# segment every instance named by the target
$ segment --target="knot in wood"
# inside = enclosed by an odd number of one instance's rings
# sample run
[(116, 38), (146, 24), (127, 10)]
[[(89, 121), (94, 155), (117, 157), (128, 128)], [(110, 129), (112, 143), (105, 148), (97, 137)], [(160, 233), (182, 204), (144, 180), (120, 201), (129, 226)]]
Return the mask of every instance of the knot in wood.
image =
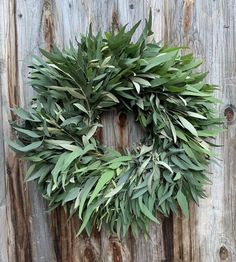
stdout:
[(126, 126), (127, 122), (127, 114), (124, 112), (120, 112), (118, 116), (118, 122), (120, 127), (123, 128)]
[(235, 111), (233, 106), (231, 105), (229, 106), (225, 109), (224, 114), (225, 115), (228, 122), (232, 122), (234, 119), (234, 111)]
[(229, 253), (226, 247), (225, 246), (221, 246), (220, 249), (219, 255), (220, 255), (221, 260), (226, 260), (228, 258), (229, 254)]

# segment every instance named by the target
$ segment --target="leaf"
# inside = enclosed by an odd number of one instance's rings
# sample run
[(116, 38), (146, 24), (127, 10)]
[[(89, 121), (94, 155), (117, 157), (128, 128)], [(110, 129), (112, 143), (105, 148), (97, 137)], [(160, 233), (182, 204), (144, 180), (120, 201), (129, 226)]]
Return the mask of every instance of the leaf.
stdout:
[(148, 190), (148, 188), (147, 187), (143, 187), (145, 188), (141, 188), (140, 190), (136, 190), (138, 191), (134, 193), (131, 199), (132, 199), (132, 200), (137, 198), (141, 196), (147, 192)]
[(110, 198), (117, 194), (123, 187), (124, 185), (124, 183), (120, 184), (120, 185), (116, 187), (107, 194), (106, 193), (105, 198)]
[(82, 213), (86, 199), (87, 199), (89, 193), (98, 179), (98, 177), (90, 177), (83, 186), (83, 188), (81, 192), (81, 197), (79, 208), (79, 218), (82, 219)]
[(140, 153), (137, 157), (141, 156), (153, 150), (153, 144), (150, 146), (142, 145)]
[(97, 129), (97, 125), (94, 125), (89, 131), (86, 136), (87, 138), (88, 141), (92, 136), (93, 138), (93, 136), (95, 133)]
[(139, 197), (138, 201), (139, 203), (140, 208), (143, 214), (151, 220), (156, 223), (159, 224), (159, 221), (157, 219), (148, 208), (144, 205), (142, 201), (142, 197)]
[(175, 128), (170, 119), (169, 120), (170, 126), (173, 137), (175, 144), (177, 141), (177, 137)]
[(103, 79), (107, 74), (108, 73), (103, 73), (105, 74), (98, 75), (97, 77), (93, 78), (93, 81), (98, 81)]
[(106, 163), (109, 164), (110, 164), (118, 162), (124, 162), (131, 161), (132, 160), (132, 156), (128, 155), (129, 156), (124, 156), (116, 157), (116, 158), (111, 160), (108, 162)]
[(110, 98), (113, 102), (118, 103), (120, 102), (112, 93), (108, 92), (107, 91), (106, 96)]
[(81, 189), (79, 187), (75, 187), (71, 189), (67, 194), (62, 203), (63, 206), (64, 204), (77, 198), (78, 194), (79, 194)]
[(133, 81), (132, 82), (134, 85), (136, 89), (137, 93), (140, 93), (140, 85), (137, 83)]
[(42, 145), (43, 141), (40, 141), (34, 142), (26, 146), (22, 146), (12, 141), (8, 141), (8, 144), (12, 149), (20, 152), (25, 152), (23, 153), (28, 152), (34, 150), (38, 148)]
[(78, 93), (76, 88), (67, 87), (57, 86), (47, 86), (47, 88), (48, 88), (59, 91), (67, 92), (72, 95), (72, 96), (77, 98), (80, 99), (85, 99), (85, 97), (81, 94), (79, 92)]
[(131, 81), (139, 84), (143, 86), (146, 86), (147, 87), (152, 85), (149, 83), (150, 82), (142, 78), (138, 77), (132, 77), (129, 79), (133, 80)]
[(26, 181), (28, 182), (39, 178), (42, 176), (43, 176), (47, 175), (52, 168), (52, 165), (43, 165), (42, 167), (36, 170), (33, 170), (36, 172), (33, 172), (29, 175), (26, 177)]
[(92, 144), (88, 144), (84, 149), (77, 147), (77, 149), (71, 153), (67, 155), (67, 157), (64, 163), (63, 168), (62, 170), (66, 170), (69, 166), (75, 159), (80, 158), (89, 151), (92, 150), (94, 150), (94, 146)]
[(85, 107), (82, 105), (78, 103), (73, 104), (79, 109), (88, 115), (89, 114)]
[(166, 163), (162, 161), (158, 161), (158, 164), (166, 168), (167, 169), (173, 174), (173, 171), (170, 166)]
[(81, 226), (80, 227), (79, 231), (76, 235), (76, 237), (79, 236), (84, 229), (88, 223), (89, 220), (91, 216), (93, 211), (94, 211), (95, 207), (95, 205), (91, 205), (93, 206), (89, 206), (86, 210), (85, 214), (82, 221), (83, 221)]
[(189, 217), (189, 213), (188, 204), (187, 200), (185, 196), (182, 192), (183, 191), (179, 190), (176, 196), (178, 203), (183, 213), (186, 217)]
[(115, 174), (114, 170), (107, 170), (105, 171), (104, 171), (102, 175), (98, 181), (96, 186), (89, 200), (88, 204), (89, 206), (91, 202), (92, 204), (92, 202), (97, 196), (100, 191), (101, 191), (105, 184), (107, 184), (112, 178)]
[(17, 127), (13, 127), (14, 129), (21, 133), (25, 134), (30, 137), (34, 138), (38, 138), (41, 136), (36, 133), (36, 132), (21, 128)]
[(166, 53), (162, 53), (155, 57), (150, 60), (148, 64), (144, 69), (143, 72), (146, 72), (161, 64), (170, 60), (175, 57), (178, 53), (178, 51), (173, 51)]
[(41, 121), (37, 119), (33, 119), (30, 114), (30, 113), (25, 110), (22, 108), (15, 108), (11, 109), (16, 115), (25, 120), (28, 120), (34, 122), (39, 122)]
[(203, 119), (208, 119), (206, 117), (200, 114), (193, 112), (187, 111), (188, 115), (194, 117), (194, 118)]
[(180, 130), (178, 129), (176, 129), (176, 133), (177, 137), (178, 137), (182, 140), (186, 142), (188, 142), (188, 140), (184, 133)]
[(61, 171), (62, 173), (64, 163), (66, 158), (67, 158), (68, 154), (69, 153), (65, 152), (59, 156), (55, 166), (52, 171), (51, 173), (52, 175), (54, 184), (57, 184), (57, 181), (58, 175)]
[(186, 119), (181, 116), (178, 115), (178, 117), (180, 120), (182, 124), (182, 126), (191, 132), (194, 136), (198, 137), (198, 135), (197, 131), (193, 125)]
[(152, 87), (157, 87), (162, 85), (168, 82), (168, 79), (162, 78), (156, 78), (150, 82)]
[(180, 179), (181, 177), (181, 173), (179, 172), (178, 171), (173, 180), (176, 181)]

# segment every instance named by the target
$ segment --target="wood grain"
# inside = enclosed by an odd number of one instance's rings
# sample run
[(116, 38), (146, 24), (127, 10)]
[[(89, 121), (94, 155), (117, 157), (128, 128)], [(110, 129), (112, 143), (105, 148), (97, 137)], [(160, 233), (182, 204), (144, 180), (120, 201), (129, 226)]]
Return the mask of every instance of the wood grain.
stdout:
[[(205, 262), (236, 261), (236, 161), (235, 157), (236, 143), (236, 98), (235, 55), (236, 37), (236, 4), (234, 0), (223, 1), (209, 0), (178, 0), (172, 1), (156, 0), (35, 0), (1, 0), (0, 5), (0, 116), (0, 231), (0, 262), (36, 261), (75, 262), (109, 261), (162, 262)], [(222, 117), (225, 113), (227, 131), (219, 137), (216, 142), (224, 146), (215, 150), (219, 156), (218, 164), (213, 162), (210, 169), (213, 184), (206, 187), (208, 199), (200, 201), (199, 207), (191, 204), (190, 218), (186, 219), (181, 215), (164, 219), (161, 226), (151, 225), (151, 238), (146, 241), (141, 235), (137, 240), (129, 235), (121, 241), (103, 229), (102, 234), (94, 231), (90, 239), (84, 234), (75, 240), (75, 233), (79, 226), (79, 222), (76, 218), (68, 222), (64, 210), (58, 209), (51, 214), (46, 213), (47, 206), (38, 193), (35, 183), (24, 185), (23, 178), (26, 167), (7, 146), (7, 139), (13, 136), (9, 126), (8, 119), (15, 119), (10, 110), (11, 107), (20, 106), (26, 107), (33, 93), (27, 83), (28, 67), (33, 54), (38, 54), (40, 46), (49, 50), (54, 42), (63, 47), (79, 38), (81, 33), (85, 34), (91, 21), (94, 31), (116, 29), (127, 23), (131, 25), (148, 16), (149, 8), (152, 8), (154, 39), (158, 41), (162, 40), (171, 45), (188, 45), (194, 54), (204, 59), (203, 70), (209, 70), (208, 80), (219, 85), (219, 89), (216, 94), (224, 102), (216, 109)], [(104, 144), (118, 149), (135, 144), (145, 132), (135, 125), (133, 116), (117, 110), (104, 115), (103, 120), (104, 127), (100, 137)], [(143, 22), (135, 35), (135, 41), (143, 26)]]

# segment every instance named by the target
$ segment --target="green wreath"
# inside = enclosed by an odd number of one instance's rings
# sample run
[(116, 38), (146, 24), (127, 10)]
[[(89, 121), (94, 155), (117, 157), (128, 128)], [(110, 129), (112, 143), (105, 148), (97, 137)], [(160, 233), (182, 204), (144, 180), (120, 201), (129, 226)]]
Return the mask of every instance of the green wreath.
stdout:
[[(17, 133), (17, 141), (8, 143), (15, 152), (24, 153), (24, 158), (32, 163), (27, 172), (26, 181), (36, 180), (44, 198), (48, 199), (51, 209), (60, 206), (65, 207), (70, 216), (77, 214), (82, 221), (78, 234), (85, 229), (89, 235), (94, 225), (100, 230), (102, 225), (106, 225), (120, 237), (124, 236), (130, 227), (135, 236), (141, 230), (148, 234), (148, 226), (152, 220), (158, 224), (157, 211), (167, 217), (172, 212), (176, 213), (179, 205), (184, 214), (188, 216), (188, 201), (193, 200), (198, 204), (198, 199), (206, 196), (203, 187), (208, 182), (207, 167), (213, 154), (210, 150), (211, 140), (220, 130), (219, 125), (223, 121), (216, 117), (213, 107), (219, 101), (212, 96), (215, 86), (203, 82), (206, 74), (193, 71), (202, 63), (191, 54), (181, 55), (183, 47), (171, 48), (146, 40), (151, 34), (151, 17), (136, 43), (130, 41), (139, 23), (129, 31), (122, 27), (118, 33), (106, 32), (104, 38), (100, 32), (95, 36), (89, 31), (88, 36), (82, 36), (76, 47), (72, 46), (61, 51), (55, 46), (51, 52), (41, 51), (46, 60), (35, 57), (31, 69), (30, 82), (37, 95), (31, 101), (30, 107), (27, 111), (21, 108), (14, 108), (14, 112), (21, 120), (10, 123)], [(96, 138), (96, 131), (102, 127), (100, 117), (106, 111), (117, 106), (124, 111), (132, 111), (138, 124), (146, 130), (146, 136), (136, 148), (126, 149), (120, 152), (104, 146)]]

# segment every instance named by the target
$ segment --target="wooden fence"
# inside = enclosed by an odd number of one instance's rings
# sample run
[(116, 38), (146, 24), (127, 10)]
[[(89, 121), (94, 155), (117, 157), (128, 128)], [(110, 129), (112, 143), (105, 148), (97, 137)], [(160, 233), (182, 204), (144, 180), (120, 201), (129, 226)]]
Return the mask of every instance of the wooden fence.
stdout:
[[(231, 0), (104, 0), (0, 0), (0, 168), (0, 262), (30, 261), (47, 262), (111, 261), (164, 262), (203, 262), (236, 261), (236, 130), (234, 113), (236, 108), (236, 2)], [(132, 24), (147, 17), (150, 7), (153, 12), (153, 27), (156, 41), (162, 40), (173, 45), (179, 44), (188, 45), (196, 55), (205, 60), (203, 68), (210, 71), (208, 80), (219, 85), (217, 96), (224, 101), (219, 108), (219, 115), (226, 115), (227, 131), (218, 138), (217, 142), (224, 146), (216, 150), (219, 154), (220, 162), (211, 166), (213, 185), (207, 187), (208, 199), (200, 202), (200, 208), (192, 205), (189, 220), (181, 216), (164, 219), (161, 226), (152, 226), (150, 239), (146, 241), (142, 236), (136, 239), (129, 236), (121, 242), (115, 236), (103, 231), (101, 234), (95, 232), (90, 239), (84, 235), (75, 240), (74, 236), (78, 223), (77, 219), (68, 222), (63, 210), (57, 210), (51, 214), (46, 212), (47, 206), (37, 192), (35, 184), (26, 185), (23, 181), (25, 166), (7, 146), (7, 139), (12, 136), (8, 121), (12, 116), (10, 108), (19, 105), (26, 107), (33, 92), (27, 84), (28, 66), (33, 54), (37, 54), (40, 47), (49, 48), (54, 42), (63, 47), (88, 29), (88, 24), (92, 21), (94, 31), (101, 29), (102, 31), (128, 23)], [(140, 136), (136, 128), (133, 128), (132, 119), (114, 111), (104, 117), (103, 142), (111, 146), (125, 145), (137, 140)]]

